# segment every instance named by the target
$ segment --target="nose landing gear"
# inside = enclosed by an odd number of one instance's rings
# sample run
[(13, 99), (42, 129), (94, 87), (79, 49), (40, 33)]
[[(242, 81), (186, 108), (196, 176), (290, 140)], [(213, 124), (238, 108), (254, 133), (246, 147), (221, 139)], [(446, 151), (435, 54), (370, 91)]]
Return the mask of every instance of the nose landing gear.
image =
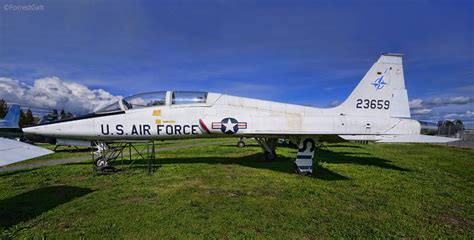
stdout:
[(148, 174), (152, 174), (152, 163), (155, 159), (155, 145), (153, 141), (147, 142), (142, 143), (141, 149), (136, 147), (134, 143), (109, 143), (97, 141), (95, 144), (97, 151), (92, 154), (94, 168), (97, 172), (102, 173), (107, 173), (118, 172), (120, 169), (115, 168), (113, 163), (117, 158), (121, 157), (123, 166), (124, 154), (124, 150), (128, 148), (128, 168), (129, 170), (136, 159), (132, 159), (132, 154), (137, 156), (143, 160), (147, 161), (148, 169)]

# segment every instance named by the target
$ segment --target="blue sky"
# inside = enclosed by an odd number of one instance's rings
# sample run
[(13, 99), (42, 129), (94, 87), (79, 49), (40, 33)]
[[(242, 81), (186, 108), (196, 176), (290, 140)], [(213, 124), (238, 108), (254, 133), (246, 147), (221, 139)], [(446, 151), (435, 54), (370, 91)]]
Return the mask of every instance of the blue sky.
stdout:
[[(225, 1), (216, 1), (2, 1), (2, 4), (24, 5), (31, 4), (44, 5), (43, 11), (20, 11), (0, 9), (0, 76), (18, 81), (27, 86), (34, 86), (35, 80), (47, 77), (56, 77), (62, 81), (79, 83), (91, 89), (104, 89), (112, 94), (125, 96), (139, 92), (155, 90), (203, 90), (292, 103), (325, 106), (344, 100), (380, 54), (386, 52), (404, 53), (405, 78), (410, 99), (423, 100), (418, 109), (431, 109), (415, 117), (432, 120), (454, 114), (468, 122), (473, 121), (474, 72), (473, 39), (474, 24), (473, 1)], [(465, 97), (463, 102), (449, 101), (455, 97)]]

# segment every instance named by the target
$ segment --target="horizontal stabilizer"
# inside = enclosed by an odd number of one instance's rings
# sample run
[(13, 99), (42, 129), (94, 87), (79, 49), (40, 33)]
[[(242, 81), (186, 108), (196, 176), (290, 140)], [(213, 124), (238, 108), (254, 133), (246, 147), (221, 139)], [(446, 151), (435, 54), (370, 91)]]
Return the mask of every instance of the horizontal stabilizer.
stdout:
[(49, 150), (32, 145), (28, 144), (18, 141), (4, 138), (0, 138), (0, 166), (2, 166), (14, 163), (41, 156), (49, 154), (54, 152)]
[(376, 142), (381, 143), (445, 143), (457, 141), (460, 139), (454, 138), (442, 137), (438, 136), (420, 135), (414, 134), (416, 135), (398, 135), (382, 136), (384, 137)]

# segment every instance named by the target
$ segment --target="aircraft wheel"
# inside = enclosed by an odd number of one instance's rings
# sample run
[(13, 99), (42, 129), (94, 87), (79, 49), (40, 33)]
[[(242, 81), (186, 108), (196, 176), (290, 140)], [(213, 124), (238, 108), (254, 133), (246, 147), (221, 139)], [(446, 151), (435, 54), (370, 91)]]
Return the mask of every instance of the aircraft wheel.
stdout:
[(240, 140), (237, 142), (237, 147), (242, 148), (246, 146), (245, 142)]
[(102, 168), (107, 166), (107, 162), (105, 158), (103, 157), (98, 157), (95, 161), (95, 166), (99, 168)]
[(276, 155), (277, 156), (275, 151), (274, 150), (271, 152), (265, 152), (265, 160), (270, 161), (272, 161), (276, 159)]

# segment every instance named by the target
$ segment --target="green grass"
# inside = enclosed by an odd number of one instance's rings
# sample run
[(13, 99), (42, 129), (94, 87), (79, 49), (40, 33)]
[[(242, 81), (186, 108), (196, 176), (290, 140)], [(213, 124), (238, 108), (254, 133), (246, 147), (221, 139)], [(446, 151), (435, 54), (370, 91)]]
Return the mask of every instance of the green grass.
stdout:
[[(31, 159), (11, 164), (8, 166), (21, 165), (28, 164), (38, 162), (61, 159), (76, 158), (83, 158), (91, 157), (91, 152), (88, 148), (84, 147), (76, 147), (78, 148), (64, 146), (60, 146), (54, 153)], [(155, 148), (164, 148), (205, 143), (220, 141), (237, 143), (235, 139), (221, 139), (209, 138), (207, 139), (187, 139), (173, 140), (159, 141), (155, 141)], [(38, 147), (47, 148), (45, 149), (53, 150), (57, 146), (53, 144), (38, 144)], [(138, 150), (142, 150), (146, 146), (142, 143), (134, 144)]]
[(474, 238), (473, 150), (458, 149), (441, 146), (406, 144), (329, 144), (327, 148), (317, 150), (318, 167), (314, 177), (304, 177), (293, 174), (293, 161), (297, 149), (281, 147), (277, 149), (279, 160), (272, 162), (265, 162), (258, 146), (253, 144), (243, 149), (236, 148), (233, 141), (227, 145), (198, 147), (157, 153), (158, 163), (152, 176), (145, 175), (146, 162), (138, 160), (133, 166), (133, 170), (122, 174), (96, 175), (91, 172), (90, 163), (63, 165), (14, 172), (0, 173), (0, 223), (4, 238), (48, 238), (75, 239), (83, 237), (88, 239), (225, 238), (275, 238), (279, 239), (376, 237), (411, 238)]

